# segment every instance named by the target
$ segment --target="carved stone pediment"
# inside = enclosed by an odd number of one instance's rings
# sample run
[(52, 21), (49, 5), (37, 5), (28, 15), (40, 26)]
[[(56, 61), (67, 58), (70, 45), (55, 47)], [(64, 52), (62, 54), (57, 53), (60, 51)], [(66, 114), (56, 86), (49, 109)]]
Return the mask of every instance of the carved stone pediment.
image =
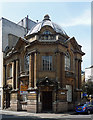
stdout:
[(55, 80), (51, 80), (47, 77), (43, 78), (45, 79), (39, 80), (38, 79), (37, 86), (57, 86), (58, 84)]

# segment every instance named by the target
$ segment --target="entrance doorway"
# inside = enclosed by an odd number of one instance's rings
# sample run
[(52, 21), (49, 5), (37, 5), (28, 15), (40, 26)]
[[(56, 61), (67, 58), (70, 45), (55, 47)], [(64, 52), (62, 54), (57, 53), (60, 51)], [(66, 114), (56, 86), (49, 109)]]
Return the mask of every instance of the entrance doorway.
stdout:
[(50, 91), (44, 92), (46, 91), (42, 92), (42, 110), (45, 111), (52, 111), (52, 92)]

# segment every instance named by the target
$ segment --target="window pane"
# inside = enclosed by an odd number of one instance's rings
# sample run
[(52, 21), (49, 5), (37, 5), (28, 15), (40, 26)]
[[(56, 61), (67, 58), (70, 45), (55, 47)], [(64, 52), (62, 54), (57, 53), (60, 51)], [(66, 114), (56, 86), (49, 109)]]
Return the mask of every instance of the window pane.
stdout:
[(12, 64), (10, 64), (9, 67), (9, 72), (8, 77), (12, 77)]
[(25, 58), (25, 70), (29, 71), (29, 56), (27, 55), (26, 54), (24, 60)]
[(52, 70), (52, 56), (42, 56), (42, 60), (43, 70)]
[(51, 34), (51, 32), (47, 30), (42, 33), (48, 35)]
[(72, 86), (70, 85), (66, 85), (66, 89), (68, 90), (67, 93), (67, 100), (68, 102), (72, 102)]
[(65, 57), (65, 70), (70, 70), (70, 56), (68, 52)]

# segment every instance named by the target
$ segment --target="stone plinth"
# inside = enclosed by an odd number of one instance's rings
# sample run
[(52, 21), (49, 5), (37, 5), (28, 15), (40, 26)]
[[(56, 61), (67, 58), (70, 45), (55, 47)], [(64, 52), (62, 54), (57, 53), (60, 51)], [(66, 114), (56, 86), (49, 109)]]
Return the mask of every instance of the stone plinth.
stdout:
[(57, 110), (57, 106), (56, 102), (57, 104), (56, 100), (55, 103), (54, 101), (52, 105), (53, 111), (55, 114)]
[(13, 91), (12, 90), (11, 95), (10, 108), (12, 110), (16, 111), (21, 110), (20, 102), (18, 98), (19, 98), (18, 95), (19, 97), (18, 92), (19, 91)]
[(28, 98), (27, 103), (27, 111), (32, 113), (36, 113), (37, 111), (37, 90), (35, 90), (31, 89), (33, 90), (28, 90), (28, 93), (27, 100)]
[(38, 111), (39, 113), (42, 112), (42, 103), (40, 102), (38, 102)]
[(68, 102), (57, 102), (57, 112), (64, 112), (68, 111)]
[(64, 112), (68, 111), (68, 102), (63, 102), (59, 101), (55, 102), (57, 101), (53, 102), (53, 112), (58, 113)]

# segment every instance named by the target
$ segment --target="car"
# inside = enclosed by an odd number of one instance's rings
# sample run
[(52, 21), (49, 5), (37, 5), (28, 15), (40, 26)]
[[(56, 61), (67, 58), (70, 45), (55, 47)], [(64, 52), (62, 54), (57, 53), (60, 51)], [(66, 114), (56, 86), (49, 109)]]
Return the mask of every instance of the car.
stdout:
[(93, 102), (87, 102), (76, 106), (75, 109), (76, 113), (88, 113), (89, 114), (93, 112)]

